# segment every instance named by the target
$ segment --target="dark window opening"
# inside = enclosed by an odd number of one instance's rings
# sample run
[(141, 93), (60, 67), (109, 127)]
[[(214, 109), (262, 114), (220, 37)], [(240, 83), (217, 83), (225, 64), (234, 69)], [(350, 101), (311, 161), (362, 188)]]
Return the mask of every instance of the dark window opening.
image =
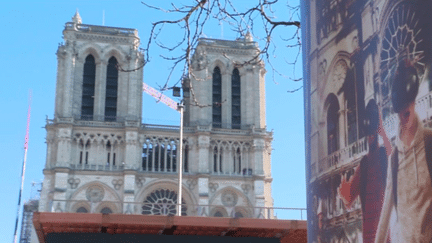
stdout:
[(105, 121), (116, 121), (117, 109), (118, 84), (118, 74), (117, 65), (118, 63), (115, 57), (111, 57), (109, 60), (107, 68), (106, 88), (105, 111)]
[(329, 155), (338, 150), (339, 148), (339, 131), (338, 133), (339, 125), (339, 120), (338, 122), (339, 117), (338, 114), (339, 110), (339, 106), (337, 102), (337, 98), (333, 96), (331, 96), (329, 107), (327, 113), (327, 137), (328, 153)]
[(147, 144), (144, 144), (143, 148), (142, 157), (142, 167), (144, 171), (151, 171), (152, 169), (152, 146)]
[(113, 213), (111, 209), (107, 207), (104, 207), (100, 212), (100, 213), (105, 214), (112, 214)]
[[(142, 152), (142, 167), (143, 171), (153, 171), (172, 172), (176, 172), (177, 166), (177, 148), (176, 143), (173, 139), (167, 144), (163, 143), (163, 141), (159, 141), (156, 145), (152, 144), (144, 144)], [(189, 149), (187, 145), (185, 145), (183, 151), (183, 168), (184, 172), (188, 172), (188, 162), (189, 158), (188, 153)]]
[(355, 68), (347, 70), (347, 75), (343, 86), (344, 96), (347, 106), (347, 124), (348, 144), (354, 143), (359, 138), (358, 119), (358, 107), (358, 102), (357, 98), (359, 93), (361, 89), (358, 89), (358, 82), (356, 82)]
[(354, 100), (350, 99), (348, 99), (348, 110), (347, 114), (348, 138), (348, 144), (350, 144), (356, 141), (357, 141), (358, 137), (357, 126), (357, 111), (356, 106)]
[(212, 93), (212, 101), (213, 105), (212, 110), (212, 117), (213, 127), (217, 128), (221, 128), (222, 118), (222, 109), (221, 105), (222, 101), (222, 79), (221, 72), (219, 68), (220, 67), (215, 67), (213, 72)]
[(234, 173), (240, 173), (241, 171), (241, 155), (240, 148), (237, 148), (237, 149), (233, 157), (233, 165)]
[(214, 165), (214, 172), (217, 172), (217, 150), (215, 147), (214, 157), (213, 155)]
[(81, 115), (81, 119), (86, 120), (92, 120), (93, 118), (94, 105), (95, 83), (95, 76), (96, 66), (94, 57), (92, 55), (88, 55), (85, 60), (84, 66), (83, 77), (82, 94)]
[[(218, 151), (218, 149), (216, 146), (214, 149), (214, 172), (222, 172), (222, 158), (223, 150), (221, 147)], [(219, 169), (218, 167), (219, 164)]]
[(237, 68), (236, 67), (233, 71), (232, 78), (232, 107), (232, 129), (240, 129), (241, 127), (241, 91), (240, 76), (239, 72)]
[(81, 207), (77, 209), (76, 212), (79, 213), (88, 213), (88, 211), (85, 207)]
[(188, 155), (189, 149), (188, 145), (186, 145), (184, 151), (184, 172), (188, 172)]

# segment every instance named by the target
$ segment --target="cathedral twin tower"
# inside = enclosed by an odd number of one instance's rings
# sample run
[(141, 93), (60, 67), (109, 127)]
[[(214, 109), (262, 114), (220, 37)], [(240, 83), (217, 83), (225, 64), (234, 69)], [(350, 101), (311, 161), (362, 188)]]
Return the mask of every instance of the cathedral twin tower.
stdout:
[[(210, 39), (200, 39), (193, 57), (192, 66), (193, 78), (189, 81), (194, 90), (194, 98), (185, 95), (184, 134), (183, 148), (179, 147), (179, 131), (162, 125), (141, 124), (143, 70), (139, 68), (143, 63), (143, 55), (138, 49), (140, 42), (137, 30), (83, 24), (78, 12), (63, 30), (64, 44), (60, 45), (57, 53), (58, 63), (54, 119), (47, 121), (47, 154), (39, 212), (110, 213), (127, 214), (176, 215), (178, 176), (177, 164), (179, 149), (183, 150), (183, 178), (182, 215), (197, 216), (266, 218), (273, 217), (272, 210), (266, 210), (274, 205), (271, 195), (271, 146), (272, 134), (266, 131), (265, 116), (265, 69), (262, 63), (243, 65), (235, 65), (253, 59), (259, 52), (258, 46), (249, 35), (234, 41)], [(118, 66), (128, 70), (139, 70), (132, 72), (119, 72)], [(204, 105), (195, 105), (197, 101)]]

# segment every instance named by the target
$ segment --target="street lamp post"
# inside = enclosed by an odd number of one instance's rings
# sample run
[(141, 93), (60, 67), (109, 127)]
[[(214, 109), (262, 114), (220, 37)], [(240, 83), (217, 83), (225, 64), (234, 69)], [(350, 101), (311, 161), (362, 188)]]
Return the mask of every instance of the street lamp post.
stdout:
[(180, 111), (180, 130), (179, 153), (178, 173), (179, 180), (178, 199), (177, 201), (178, 205), (177, 216), (181, 216), (182, 204), (182, 185), (183, 157), (183, 117), (184, 107), (183, 100), (178, 104), (178, 108)]

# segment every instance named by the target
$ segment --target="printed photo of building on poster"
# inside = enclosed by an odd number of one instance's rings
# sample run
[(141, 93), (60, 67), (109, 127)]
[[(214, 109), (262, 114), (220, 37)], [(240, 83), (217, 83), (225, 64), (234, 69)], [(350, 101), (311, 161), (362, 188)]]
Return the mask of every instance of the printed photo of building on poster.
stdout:
[(432, 242), (432, 55), (432, 0), (371, 0), (367, 1), (345, 0), (311, 0), (302, 2), (302, 28), (304, 55), (306, 109), (308, 208), (308, 242)]

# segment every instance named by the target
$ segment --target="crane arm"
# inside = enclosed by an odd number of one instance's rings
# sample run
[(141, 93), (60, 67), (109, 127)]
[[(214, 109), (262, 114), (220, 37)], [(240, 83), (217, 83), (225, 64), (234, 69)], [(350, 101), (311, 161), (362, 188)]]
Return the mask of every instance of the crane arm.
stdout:
[(173, 109), (179, 112), (180, 112), (178, 108), (178, 103), (163, 94), (155, 89), (151, 87), (145, 83), (143, 83), (143, 92), (144, 92), (150, 95), (156, 99), (158, 101), (156, 102), (161, 102)]

